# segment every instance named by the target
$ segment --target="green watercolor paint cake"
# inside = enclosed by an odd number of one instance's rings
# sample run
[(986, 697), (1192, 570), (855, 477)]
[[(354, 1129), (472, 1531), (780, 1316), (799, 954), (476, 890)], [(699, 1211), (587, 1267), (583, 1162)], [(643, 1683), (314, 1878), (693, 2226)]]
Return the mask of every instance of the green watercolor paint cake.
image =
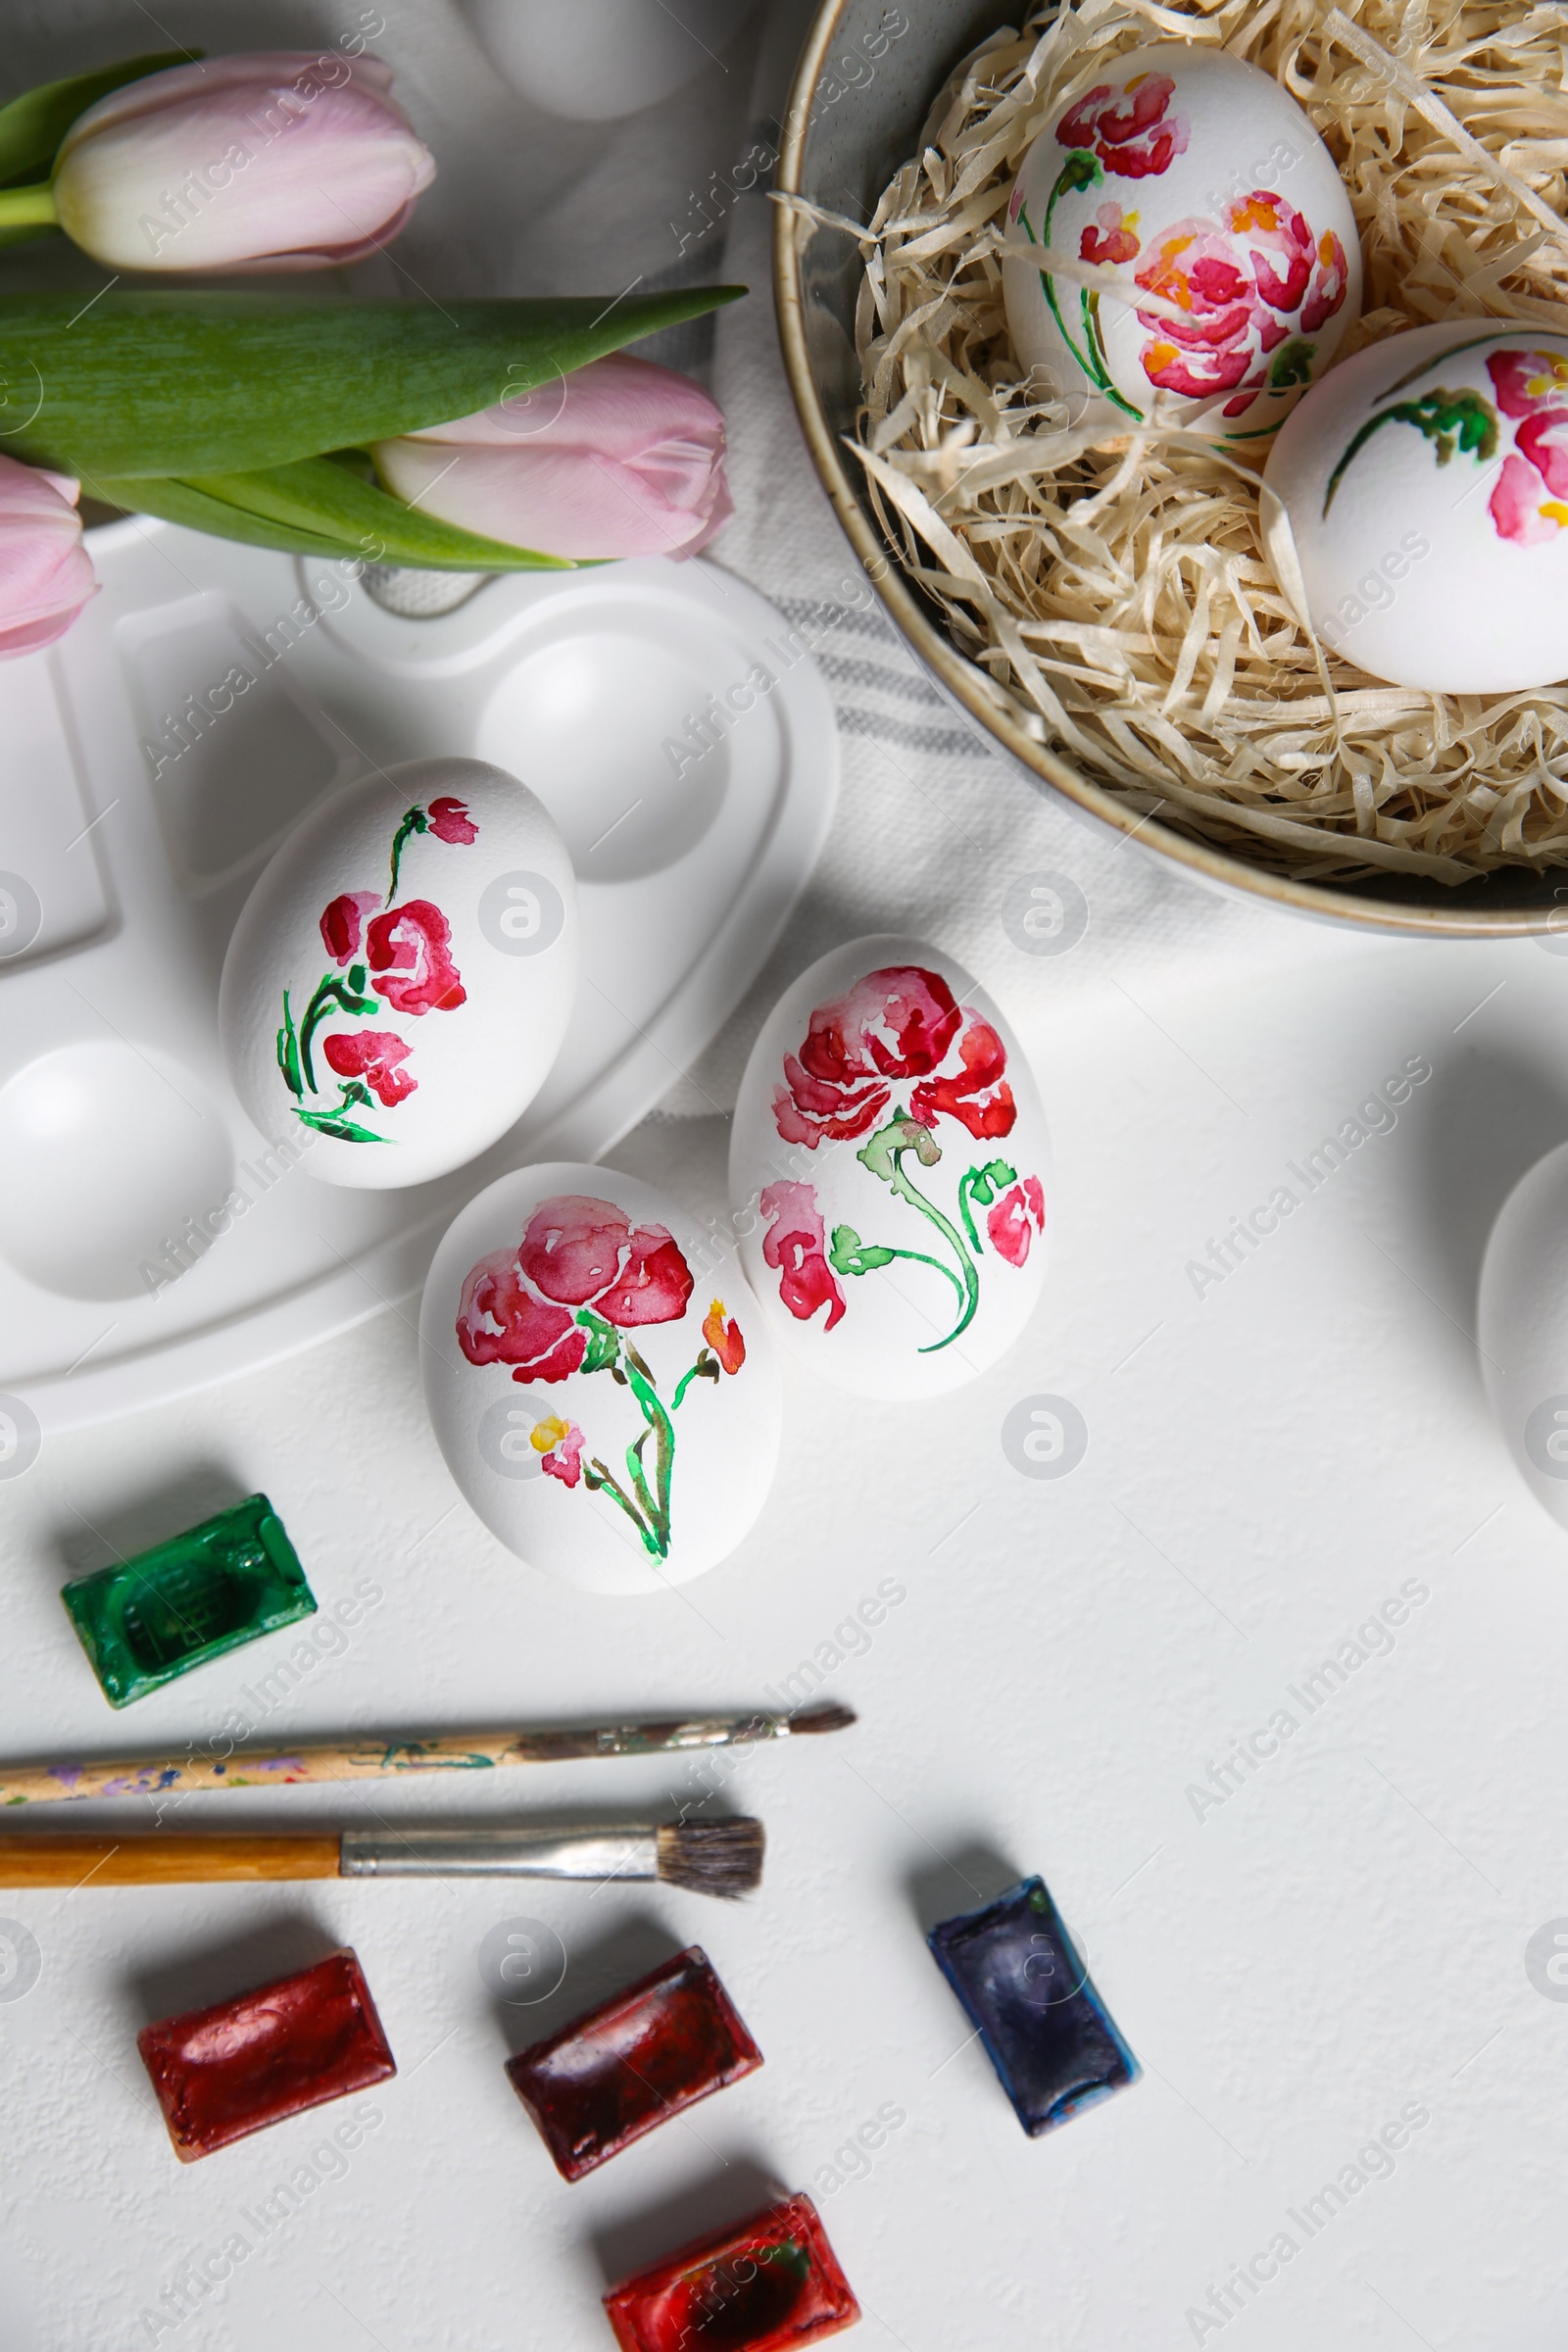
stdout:
[(135, 1557), (73, 1581), (62, 1588), (62, 1599), (110, 1704), (122, 1708), (199, 1665), (317, 1611), (318, 1604), (288, 1536), (267, 1497), (259, 1494)]

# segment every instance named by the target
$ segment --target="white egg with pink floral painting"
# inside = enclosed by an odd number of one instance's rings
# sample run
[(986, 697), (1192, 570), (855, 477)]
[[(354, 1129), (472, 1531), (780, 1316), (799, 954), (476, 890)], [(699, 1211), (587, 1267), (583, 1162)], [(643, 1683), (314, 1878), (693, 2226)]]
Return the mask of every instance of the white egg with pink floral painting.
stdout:
[(1156, 418), (1227, 444), (1266, 441), (1328, 365), (1360, 310), (1363, 267), (1352, 205), (1331, 153), (1304, 112), (1272, 76), (1226, 52), (1195, 43), (1169, 42), (1129, 50), (1105, 62), (1058, 108), (1026, 153), (1009, 202), (1003, 288), (1011, 339), (1022, 369), (1038, 371), (1037, 391), (1064, 399), (1072, 422), (1119, 430)]
[(507, 1133), (546, 1079), (562, 1042), (577, 986), (578, 923), (575, 881), (567, 848), (540, 799), (512, 773), (473, 759), (432, 758), (404, 763), (343, 787), (309, 812), (278, 849), (245, 904), (225, 956), (218, 1005), (222, 1046), (233, 1086), (256, 1128), (314, 1176), (344, 1187), (386, 1190), (419, 1183), (462, 1166)]
[(781, 1434), (781, 1382), (768, 1331), (729, 1243), (641, 1182), (603, 1166), (555, 1162), (522, 1169), (494, 1182), (464, 1209), (439, 1244), (424, 1290), (419, 1331), (423, 1387), (433, 1428), (453, 1477), (473, 1510), (505, 1545), (534, 1566), (593, 1592), (656, 1594), (711, 1569), (736, 1549), (761, 1510), (773, 1475)]
[(838, 1386), (868, 1396), (895, 1400), (951, 1392), (992, 1366), (1024, 1331), (1042, 1291), (1051, 1215), (1049, 1143), (1035, 1080), (1008, 1024), (983, 990), (951, 958), (919, 941), (878, 935), (834, 951), (804, 973), (773, 1008), (750, 1056), (735, 1110), (730, 1161), (731, 1206), (746, 1272), (776, 1333), (797, 1356)]
[[(1354, 668), (1395, 685), (1453, 695), (1498, 695), (1555, 686), (1568, 677), (1568, 334), (1536, 324), (1471, 317), (1396, 334), (1348, 360), (1304, 400), (1271, 451), (1260, 497), (1265, 543), (1280, 585), (1320, 643)], [(1496, 825), (1523, 821), (1500, 806)]]

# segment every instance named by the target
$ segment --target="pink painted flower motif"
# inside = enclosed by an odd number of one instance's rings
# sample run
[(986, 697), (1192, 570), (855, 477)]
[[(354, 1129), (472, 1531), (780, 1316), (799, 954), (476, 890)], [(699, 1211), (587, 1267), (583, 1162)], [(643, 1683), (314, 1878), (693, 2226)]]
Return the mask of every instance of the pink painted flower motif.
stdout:
[(613, 1202), (582, 1196), (563, 1196), (544, 1202), (532, 1215), (516, 1256), (520, 1269), (545, 1297), (572, 1306), (587, 1306), (617, 1327), (634, 1327), (680, 1319), (694, 1284), (683, 1254), (666, 1228), (656, 1223), (636, 1228)]
[(478, 827), (469, 816), (465, 804), (451, 796), (443, 796), (432, 802), (428, 808), (416, 803), (406, 811), (394, 834), (390, 856), (390, 880), (385, 902), (389, 906), (397, 892), (402, 859), (409, 843), (424, 835), (432, 835), (437, 839), (452, 846), (469, 846), (478, 836)]
[(553, 1415), (545, 1418), (535, 1425), (530, 1437), (530, 1445), (541, 1455), (541, 1467), (545, 1475), (557, 1479), (569, 1489), (577, 1487), (581, 1477), (581, 1456), (584, 1444), (584, 1433), (576, 1424)]
[(523, 1279), (514, 1252), (502, 1250), (476, 1263), (464, 1282), (456, 1330), (466, 1359), (476, 1365), (502, 1361), (514, 1366), (513, 1379), (520, 1383), (564, 1381), (580, 1367), (587, 1349), (587, 1335), (559, 1303), (539, 1298)]
[(1039, 1178), (1031, 1175), (1014, 1185), (994, 1203), (987, 1215), (987, 1232), (993, 1248), (1009, 1263), (1020, 1268), (1027, 1262), (1034, 1231), (1045, 1231), (1045, 1207), (1043, 1191)]
[(1299, 324), (1303, 334), (1316, 334), (1343, 307), (1348, 280), (1348, 263), (1345, 248), (1338, 236), (1330, 231), (1319, 239), (1316, 267), (1310, 295), (1302, 308)]
[(914, 1087), (910, 1097), (911, 1115), (922, 1124), (933, 1129), (940, 1114), (957, 1119), (977, 1141), (1005, 1137), (1015, 1123), (1016, 1107), (1011, 1090), (1004, 1080), (1005, 1052), (995, 1028), (971, 1011), (968, 1026), (958, 1043), (959, 1072), (939, 1075)]
[(1342, 309), (1349, 278), (1345, 247), (1332, 232), (1316, 240), (1305, 218), (1272, 191), (1255, 190), (1227, 207), (1224, 225), (1195, 217), (1165, 229), (1137, 274), (1136, 284), (1186, 314), (1175, 318), (1148, 308), (1137, 315), (1152, 334), (1142, 356), (1145, 371), (1154, 385), (1189, 397), (1210, 400), (1230, 391), (1238, 395), (1222, 411), (1227, 418), (1245, 415), (1272, 380), (1280, 390), (1308, 378), (1312, 351), (1298, 340), (1270, 368), (1269, 358), (1294, 334), (1298, 338), (1318, 331)]
[(434, 1010), (453, 1011), (467, 1000), (459, 971), (450, 952), (451, 928), (441, 909), (430, 901), (416, 899), (372, 917), (367, 929), (367, 960), (373, 975), (371, 986), (397, 1011), (418, 1015)]
[(1108, 202), (1099, 207), (1096, 223), (1084, 227), (1080, 240), (1080, 259), (1088, 264), (1109, 266), (1126, 264), (1136, 259), (1142, 249), (1137, 231), (1140, 221), (1139, 213), (1125, 214), (1118, 203)]
[(333, 1033), (325, 1039), (322, 1050), (327, 1064), (340, 1078), (358, 1078), (370, 1088), (384, 1106), (392, 1107), (416, 1092), (417, 1082), (401, 1066), (410, 1056), (411, 1048), (393, 1032), (371, 1030)]
[(1176, 157), (1186, 152), (1191, 128), (1184, 118), (1167, 113), (1176, 85), (1167, 75), (1147, 73), (1127, 81), (1118, 93), (1110, 84), (1099, 85), (1082, 97), (1057, 125), (1055, 136), (1063, 146), (1093, 153), (1106, 172), (1123, 177), (1142, 178), (1163, 174)]
[(764, 1262), (780, 1274), (780, 1298), (797, 1320), (808, 1321), (822, 1305), (828, 1307), (824, 1330), (831, 1331), (846, 1311), (846, 1298), (827, 1261), (825, 1229), (813, 1187), (801, 1182), (778, 1181), (762, 1190), (760, 1207), (772, 1226), (762, 1242)]
[(1252, 365), (1252, 327), (1257, 299), (1254, 285), (1243, 272), (1231, 244), (1213, 222), (1195, 218), (1177, 222), (1163, 233), (1137, 273), (1137, 285), (1178, 307), (1185, 316), (1175, 319), (1151, 310), (1139, 310), (1139, 318), (1152, 333), (1143, 355), (1144, 369), (1153, 385), (1193, 398), (1213, 398), (1240, 385)]
[[(1313, 235), (1304, 217), (1272, 193), (1256, 191), (1229, 207), (1226, 222), (1234, 242), (1247, 254), (1261, 301), (1284, 318), (1301, 308), (1308, 291), (1315, 255)], [(1286, 327), (1278, 320), (1259, 320), (1266, 350), (1285, 337)]]
[(320, 933), (328, 954), (339, 967), (347, 966), (361, 951), (364, 923), (373, 909), (379, 908), (381, 901), (375, 892), (341, 893), (323, 911), (319, 920)]
[[(845, 1141), (868, 1134), (888, 1107), (895, 1083), (915, 1078), (910, 1114), (927, 1127), (942, 1113), (959, 1118), (975, 1136), (1006, 1134), (1015, 1115), (1011, 1092), (1003, 1079), (1006, 1057), (995, 1031), (971, 1011), (961, 1010), (942, 975), (920, 967), (890, 967), (864, 975), (841, 998), (813, 1009), (799, 1054), (784, 1056), (785, 1086), (774, 1091), (773, 1111), (780, 1136), (814, 1150), (821, 1139)], [(959, 1071), (946, 1076), (940, 1072), (966, 1017), (969, 1025), (959, 1045)], [(989, 1087), (996, 1092), (975, 1101)]]
[(451, 925), (437, 905), (422, 898), (396, 905), (401, 858), (411, 843), (425, 834), (446, 845), (469, 846), (479, 834), (464, 801), (447, 795), (406, 809), (393, 834), (386, 898), (369, 891), (343, 891), (326, 906), (318, 919), (320, 937), (335, 969), (326, 971), (297, 1015), (285, 987), (275, 1046), (279, 1072), (294, 1101), (294, 1115), (317, 1132), (350, 1144), (377, 1144), (390, 1140), (361, 1118), (374, 1093), (384, 1108), (394, 1107), (416, 1091), (416, 1082), (402, 1066), (411, 1049), (393, 1032), (338, 1033), (320, 1046), (326, 1066), (344, 1083), (336, 1103), (320, 1099), (314, 1050), (322, 1023), (343, 1014), (357, 1020), (380, 1013), (379, 997), (392, 1010), (416, 1016), (432, 1010), (455, 1010), (467, 1000), (451, 949)]
[(1562, 525), (1541, 499), (1542, 481), (1536, 469), (1521, 457), (1511, 454), (1505, 462), (1488, 506), (1497, 534), (1521, 548), (1539, 547), (1555, 539)]
[(1516, 423), (1515, 450), (1506, 460), (1489, 505), (1494, 525), (1501, 536), (1522, 548), (1550, 543), (1568, 523), (1568, 358), (1556, 352), (1509, 350), (1493, 353), (1487, 364), (1501, 413)]
[(444, 796), (431, 801), (427, 810), (429, 831), (445, 843), (460, 846), (471, 845), (477, 838), (477, 827), (469, 816), (466, 805), (454, 796)]
[(618, 1329), (680, 1320), (694, 1285), (690, 1269), (668, 1230), (658, 1224), (636, 1227), (612, 1201), (581, 1196), (561, 1196), (544, 1201), (533, 1211), (518, 1248), (494, 1253), (471, 1268), (463, 1286), (456, 1331), (464, 1355), (473, 1364), (508, 1362), (518, 1383), (562, 1381), (580, 1368), (589, 1351), (589, 1335), (573, 1310), (586, 1309)]
[(739, 1327), (715, 1298), (702, 1324), (704, 1345), (664, 1397), (655, 1365), (626, 1334), (649, 1325), (683, 1323), (693, 1288), (691, 1269), (669, 1230), (656, 1222), (637, 1226), (612, 1200), (574, 1195), (550, 1198), (536, 1205), (515, 1248), (497, 1250), (471, 1267), (462, 1287), (455, 1334), (471, 1365), (507, 1364), (517, 1384), (552, 1383), (606, 1372), (634, 1402), (644, 1425), (615, 1465), (613, 1449), (589, 1454), (583, 1430), (564, 1415), (543, 1416), (530, 1433), (545, 1475), (609, 1498), (656, 1560), (668, 1557), (672, 1534), (671, 1484), (677, 1443), (676, 1420), (687, 1397), (741, 1372), (747, 1352)]

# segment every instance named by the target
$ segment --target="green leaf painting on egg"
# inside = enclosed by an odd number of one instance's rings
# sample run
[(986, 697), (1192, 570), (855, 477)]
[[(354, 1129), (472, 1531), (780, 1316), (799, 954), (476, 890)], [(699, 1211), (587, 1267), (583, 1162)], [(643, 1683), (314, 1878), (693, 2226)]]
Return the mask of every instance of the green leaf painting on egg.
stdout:
[(1372, 416), (1353, 437), (1329, 479), (1322, 509), (1326, 518), (1344, 476), (1359, 452), (1384, 425), (1396, 422), (1413, 425), (1434, 444), (1438, 466), (1446, 466), (1459, 452), (1486, 464), (1496, 456), (1499, 442), (1499, 421), (1496, 411), (1482, 394), (1468, 389), (1453, 394), (1438, 386), (1415, 401), (1400, 401)]

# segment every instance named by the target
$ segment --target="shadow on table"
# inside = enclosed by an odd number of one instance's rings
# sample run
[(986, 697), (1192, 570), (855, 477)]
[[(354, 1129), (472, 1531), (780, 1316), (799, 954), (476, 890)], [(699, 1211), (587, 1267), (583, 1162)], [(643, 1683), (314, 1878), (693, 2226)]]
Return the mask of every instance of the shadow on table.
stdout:
[(170, 1936), (178, 1940), (177, 1956), (127, 1972), (126, 1983), (143, 2022), (148, 2024), (225, 2001), (312, 1966), (343, 1947), (342, 1936), (302, 1908), (250, 1925), (243, 1931), (191, 1949), (187, 1931), (171, 1918)]
[[(736, 2154), (709, 2168), (684, 2190), (596, 2227), (588, 2236), (606, 2286), (612, 2286), (678, 2251), (692, 2241), (715, 2235), (791, 2193), (773, 2169), (754, 2155)], [(712, 2137), (705, 2122), (704, 2136)]]
[(256, 1489), (241, 1482), (226, 1465), (210, 1460), (192, 1464), (169, 1479), (107, 1508), (95, 1505), (90, 1519), (73, 1512), (60, 1523), (53, 1536), (54, 1559), (44, 1558), (42, 1567), (52, 1586), (120, 1562), (180, 1534), (243, 1500)]
[[(1492, 1228), (1507, 1195), (1535, 1163), (1568, 1138), (1568, 1096), (1560, 1072), (1520, 1049), (1476, 1047), (1440, 1074), (1441, 1084), (1434, 1092), (1424, 1152), (1413, 1188), (1412, 1206), (1425, 1231), (1427, 1260), (1443, 1277), (1439, 1298), (1471, 1339), (1475, 1335), (1481, 1266)], [(1473, 1346), (1462, 1350), (1477, 1390), (1482, 1387), (1480, 1359)]]
[(955, 1849), (953, 1855), (909, 1874), (905, 1888), (923, 1936), (941, 1921), (981, 1908), (1029, 1874), (1011, 1861), (1004, 1859), (990, 1844), (977, 1840)]
[[(650, 1914), (634, 1914), (598, 1934), (569, 1934), (562, 1938), (566, 1954), (566, 1971), (556, 1985), (538, 2000), (509, 1999), (490, 1977), (491, 2011), (511, 2056), (549, 2035), (652, 1972), (684, 1948), (662, 1923)], [(521, 1931), (534, 1925), (527, 1900), (534, 1889), (524, 1882), (496, 1886), (498, 1927), (514, 1916)], [(526, 1978), (518, 1988), (526, 1990)]]

